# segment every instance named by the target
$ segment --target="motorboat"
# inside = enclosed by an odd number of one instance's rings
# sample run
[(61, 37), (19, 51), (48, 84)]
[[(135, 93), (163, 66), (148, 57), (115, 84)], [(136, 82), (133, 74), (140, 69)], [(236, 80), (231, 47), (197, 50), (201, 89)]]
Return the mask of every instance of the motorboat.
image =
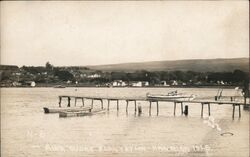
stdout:
[(194, 95), (193, 94), (191, 95), (186, 94), (182, 93), (178, 93), (177, 89), (176, 91), (172, 91), (166, 94), (153, 94), (147, 93), (146, 96), (148, 99), (158, 99), (171, 100), (182, 99), (186, 99), (190, 100), (194, 98)]
[(65, 86), (61, 85), (58, 85), (54, 86), (54, 88), (67, 88)]

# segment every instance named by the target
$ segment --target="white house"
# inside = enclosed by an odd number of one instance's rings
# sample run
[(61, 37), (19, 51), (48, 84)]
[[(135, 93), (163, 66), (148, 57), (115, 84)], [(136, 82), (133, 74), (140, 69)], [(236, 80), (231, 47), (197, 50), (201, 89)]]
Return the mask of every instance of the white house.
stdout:
[(132, 82), (132, 86), (135, 87), (142, 87), (142, 82), (140, 81), (136, 82)]
[(30, 87), (35, 87), (36, 85), (36, 84), (33, 80), (30, 85), (32, 86)]
[(93, 75), (89, 75), (86, 77), (91, 78), (100, 78), (102, 76), (99, 74), (91, 74)]
[(22, 84), (18, 82), (15, 81), (11, 84), (14, 86), (21, 86)]
[(147, 81), (145, 81), (144, 84), (144, 86), (149, 86), (149, 82)]
[(122, 86), (123, 87), (127, 85), (124, 81), (120, 80), (116, 80), (112, 82), (112, 86), (116, 87), (117, 86)]
[(178, 85), (178, 83), (175, 79), (172, 84), (173, 85)]

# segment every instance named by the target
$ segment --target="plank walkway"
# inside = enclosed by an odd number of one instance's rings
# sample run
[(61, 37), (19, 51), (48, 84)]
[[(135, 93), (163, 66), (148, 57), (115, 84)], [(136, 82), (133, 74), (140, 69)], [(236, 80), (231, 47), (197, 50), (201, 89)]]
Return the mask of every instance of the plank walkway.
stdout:
[(176, 112), (176, 105), (179, 104), (181, 105), (181, 113), (187, 115), (188, 113), (188, 106), (185, 106), (185, 110), (183, 110), (183, 103), (197, 103), (201, 104), (201, 115), (203, 118), (203, 114), (204, 106), (207, 106), (209, 115), (211, 114), (210, 105), (210, 104), (227, 105), (232, 105), (233, 109), (233, 113), (232, 116), (234, 119), (235, 111), (235, 107), (238, 107), (239, 111), (239, 117), (241, 117), (241, 105), (250, 106), (250, 104), (238, 101), (233, 101), (233, 99), (230, 100), (232, 101), (226, 100), (222, 100), (202, 99), (198, 99), (190, 100), (186, 98), (180, 99), (166, 99), (158, 98), (134, 97), (107, 97), (87, 96), (76, 96), (60, 95), (59, 98), (59, 107), (61, 107), (61, 103), (63, 99), (66, 99), (68, 103), (67, 107), (71, 107), (71, 99), (72, 99), (76, 100), (74, 105), (75, 107), (77, 103), (77, 99), (82, 101), (82, 106), (84, 106), (84, 100), (86, 99), (90, 99), (91, 101), (91, 108), (93, 108), (94, 101), (99, 101), (101, 106), (101, 109), (103, 109), (103, 102), (104, 100), (108, 101), (107, 110), (109, 110), (110, 104), (110, 102), (114, 101), (116, 102), (117, 110), (119, 110), (119, 101), (126, 101), (126, 111), (128, 111), (128, 108), (129, 102), (134, 102), (135, 110), (136, 113), (137, 109), (137, 101), (145, 101), (149, 102), (149, 113), (151, 116), (151, 108), (153, 103), (156, 103), (157, 111), (157, 116), (159, 112), (159, 102), (173, 102), (174, 104), (174, 116)]

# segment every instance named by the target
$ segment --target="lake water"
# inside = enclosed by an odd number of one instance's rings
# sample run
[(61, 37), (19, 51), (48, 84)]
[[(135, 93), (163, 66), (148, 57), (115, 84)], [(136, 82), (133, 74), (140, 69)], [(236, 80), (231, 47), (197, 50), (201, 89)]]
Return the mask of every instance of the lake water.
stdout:
[[(126, 114), (125, 102), (120, 101), (120, 110), (116, 111), (116, 102), (111, 102), (110, 111), (105, 113), (91, 116), (64, 118), (59, 118), (59, 114), (43, 114), (43, 107), (48, 106), (58, 106), (58, 95), (77, 95), (100, 96), (135, 97), (140, 97), (145, 96), (147, 92), (154, 93), (166, 93), (174, 89), (171, 88), (66, 88), (62, 89), (52, 88), (1, 88), (1, 156), (6, 157), (52, 157), (59, 156), (63, 157), (78, 156), (90, 157), (105, 156), (128, 157), (134, 156), (139, 157), (145, 156), (149, 157), (184, 156), (210, 156), (214, 157), (223, 156), (249, 157), (249, 111), (242, 110), (242, 116), (238, 119), (238, 108), (236, 108), (236, 112), (234, 120), (232, 118), (232, 105), (211, 105), (211, 115), (210, 120), (207, 116), (207, 107), (204, 108), (204, 118), (200, 116), (201, 108), (201, 104), (188, 104), (189, 108), (189, 114), (187, 117), (180, 114), (180, 106), (177, 105), (177, 112), (175, 117), (173, 114), (174, 104), (169, 102), (159, 102), (159, 116), (156, 115), (156, 105), (152, 105), (152, 113), (150, 117), (148, 112), (149, 102), (139, 102), (138, 105), (142, 106), (142, 115), (134, 114), (134, 106), (132, 102)], [(207, 88), (178, 88), (178, 92), (193, 93), (200, 97), (216, 96), (217, 89)], [(223, 95), (234, 95), (234, 89), (225, 89)], [(96, 101), (93, 107), (100, 108), (100, 103)], [(226, 132), (234, 133), (232, 136), (228, 134), (222, 136), (220, 135)], [(86, 100), (85, 105), (90, 105), (90, 101)], [(106, 108), (108, 102), (104, 101), (104, 107)], [(62, 103), (66, 106), (66, 101)]]

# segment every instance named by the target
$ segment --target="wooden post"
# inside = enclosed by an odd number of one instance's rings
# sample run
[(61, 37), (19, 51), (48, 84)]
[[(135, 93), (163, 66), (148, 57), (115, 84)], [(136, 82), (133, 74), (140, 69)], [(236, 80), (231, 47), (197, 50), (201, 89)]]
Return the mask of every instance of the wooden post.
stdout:
[(210, 103), (208, 103), (208, 107), (209, 117), (210, 115)]
[(234, 118), (235, 108), (235, 104), (233, 104), (233, 111), (232, 118)]
[(128, 105), (129, 101), (127, 99), (126, 101), (126, 112), (128, 112)]
[(141, 106), (138, 106), (138, 115), (141, 115), (142, 111), (142, 110)]
[(119, 109), (119, 100), (117, 98), (117, 112)]
[(176, 115), (176, 108), (177, 104), (181, 104), (181, 112), (182, 116), (184, 112), (183, 109), (183, 102), (174, 101), (174, 115)]
[(95, 100), (91, 99), (92, 100), (91, 105), (91, 109), (93, 109), (93, 101)]
[(188, 105), (185, 105), (185, 108), (184, 113), (186, 117), (188, 114)]
[(70, 107), (70, 102), (71, 98), (69, 96), (68, 98), (68, 107)]
[(239, 117), (241, 117), (241, 109), (240, 104), (233, 104), (233, 112), (232, 117), (234, 120), (235, 110), (235, 106), (238, 106), (239, 108)]
[(84, 107), (84, 98), (82, 98), (82, 103)]
[(76, 107), (77, 98), (76, 96), (75, 99), (75, 105)]
[(101, 107), (103, 110), (103, 100), (101, 98), (100, 102), (101, 100)]
[(61, 107), (61, 102), (62, 98), (63, 97), (59, 96), (59, 107)]
[(137, 108), (136, 100), (134, 101), (135, 105), (135, 113), (137, 111), (136, 107)]
[(239, 117), (241, 117), (241, 108), (239, 103)]
[(181, 102), (181, 114), (183, 114), (183, 102)]
[(201, 103), (202, 107), (201, 112), (201, 117), (203, 117), (203, 105), (205, 104)]
[(174, 116), (176, 112), (176, 102), (174, 102)]
[(157, 116), (159, 113), (159, 106), (158, 101), (156, 101), (157, 105)]
[(108, 98), (108, 107), (107, 108), (109, 112), (110, 101)]
[(149, 101), (150, 102), (149, 111), (149, 115), (151, 115), (151, 103), (153, 102)]

